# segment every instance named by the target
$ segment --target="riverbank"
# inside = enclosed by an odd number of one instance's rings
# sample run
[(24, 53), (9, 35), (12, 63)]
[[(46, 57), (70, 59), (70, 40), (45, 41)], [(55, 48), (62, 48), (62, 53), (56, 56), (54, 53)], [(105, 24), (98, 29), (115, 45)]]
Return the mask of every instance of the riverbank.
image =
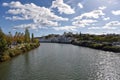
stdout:
[(84, 34), (80, 32), (81, 33), (77, 33), (75, 34), (71, 32), (66, 33), (65, 31), (64, 33), (60, 35), (58, 34), (50, 34), (45, 36), (39, 37), (36, 38), (40, 40), (40, 42), (44, 42), (59, 43), (64, 43), (76, 45), (80, 46), (87, 47), (91, 48), (96, 49), (107, 51), (118, 52), (120, 52), (120, 34), (103, 34), (99, 35), (89, 34)]
[(120, 47), (118, 46), (114, 46), (110, 44), (104, 43), (99, 43), (86, 41), (72, 42), (54, 42), (50, 41), (52, 42), (42, 42), (45, 43), (58, 43), (62, 44), (60, 43), (65, 44), (70, 44), (79, 46), (88, 47), (94, 49), (96, 49), (106, 51), (114, 52), (119, 53), (120, 51)]
[(80, 46), (87, 47), (95, 49), (107, 51), (119, 53), (120, 51), (120, 47), (118, 46), (114, 46), (110, 44), (100, 43), (90, 42), (85, 41), (81, 42), (75, 42), (71, 43), (71, 44)]
[(40, 46), (40, 44), (38, 43), (24, 43), (26, 44), (21, 44), (14, 47), (15, 48), (10, 48), (3, 52), (0, 56), (0, 62), (3, 62), (11, 59), (16, 56), (24, 53), (34, 49)]

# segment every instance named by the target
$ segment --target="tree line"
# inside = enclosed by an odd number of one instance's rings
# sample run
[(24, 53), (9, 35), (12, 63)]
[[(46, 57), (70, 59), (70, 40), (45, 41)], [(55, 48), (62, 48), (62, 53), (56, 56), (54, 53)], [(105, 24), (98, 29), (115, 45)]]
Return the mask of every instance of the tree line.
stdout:
[(39, 41), (35, 39), (34, 38), (34, 34), (32, 33), (30, 38), (30, 33), (28, 29), (29, 28), (26, 28), (24, 33), (18, 32), (16, 32), (13, 36), (11, 32), (10, 32), (7, 34), (4, 33), (0, 27), (0, 53), (1, 53), (10, 48), (11, 48), (12, 45), (14, 45), (14, 46), (19, 44), (28, 43), (36, 43)]

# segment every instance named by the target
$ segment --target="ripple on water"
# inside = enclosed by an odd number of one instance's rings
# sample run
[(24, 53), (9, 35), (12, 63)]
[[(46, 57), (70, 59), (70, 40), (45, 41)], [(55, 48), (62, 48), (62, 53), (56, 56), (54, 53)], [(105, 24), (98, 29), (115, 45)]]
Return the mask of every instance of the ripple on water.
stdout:
[(42, 42), (40, 48), (38, 48), (28, 53), (19, 56), (15, 58), (10, 61), (4, 63), (0, 65), (0, 80), (120, 80), (120, 56), (118, 53), (106, 52), (100, 50), (96, 50), (88, 48), (81, 47), (72, 45), (64, 44), (43, 43), (42, 45)]
[(92, 74), (92, 76), (93, 76), (95, 77), (90, 77), (90, 80), (120, 80), (120, 58), (118, 54), (117, 53), (107, 52), (103, 52), (99, 53), (99, 58), (97, 59), (95, 64), (91, 64), (95, 66), (95, 70)]

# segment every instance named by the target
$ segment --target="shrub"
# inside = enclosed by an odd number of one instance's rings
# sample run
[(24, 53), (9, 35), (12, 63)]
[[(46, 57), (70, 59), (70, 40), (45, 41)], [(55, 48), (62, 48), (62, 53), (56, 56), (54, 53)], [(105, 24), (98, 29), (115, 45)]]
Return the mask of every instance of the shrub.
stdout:
[(9, 55), (10, 57), (14, 57), (15, 55), (14, 50), (10, 49), (9, 51), (8, 49)]
[(105, 46), (104, 45), (103, 50), (109, 51), (120, 52), (120, 47), (116, 46)]
[(7, 51), (5, 51), (1, 57), (0, 61), (5, 61), (10, 59), (12, 57), (9, 56), (9, 52)]
[(32, 43), (28, 44), (24, 44), (23, 46), (23, 44), (15, 47), (14, 49), (9, 49), (4, 52), (0, 55), (0, 61), (5, 61), (11, 59), (11, 58), (20, 54), (24, 52), (30, 51), (30, 50), (38, 47), (40, 45), (37, 43)]

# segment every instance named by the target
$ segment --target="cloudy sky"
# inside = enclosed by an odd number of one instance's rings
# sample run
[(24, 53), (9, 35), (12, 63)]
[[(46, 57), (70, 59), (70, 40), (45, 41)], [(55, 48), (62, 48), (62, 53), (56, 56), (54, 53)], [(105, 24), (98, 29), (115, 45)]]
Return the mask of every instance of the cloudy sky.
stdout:
[(10, 31), (14, 33), (14, 32), (18, 31), (23, 32), (25, 28), (29, 28), (31, 32), (32, 32), (36, 35), (34, 36), (40, 36), (49, 34), (53, 33), (57, 34), (61, 34), (64, 32), (74, 32), (74, 33), (78, 32), (95, 34), (112, 33), (120, 33), (120, 0), (17, 0), (19, 1), (15, 0), (13, 1), (11, 0), (0, 0), (0, 25), (4, 32), (7, 33)]

